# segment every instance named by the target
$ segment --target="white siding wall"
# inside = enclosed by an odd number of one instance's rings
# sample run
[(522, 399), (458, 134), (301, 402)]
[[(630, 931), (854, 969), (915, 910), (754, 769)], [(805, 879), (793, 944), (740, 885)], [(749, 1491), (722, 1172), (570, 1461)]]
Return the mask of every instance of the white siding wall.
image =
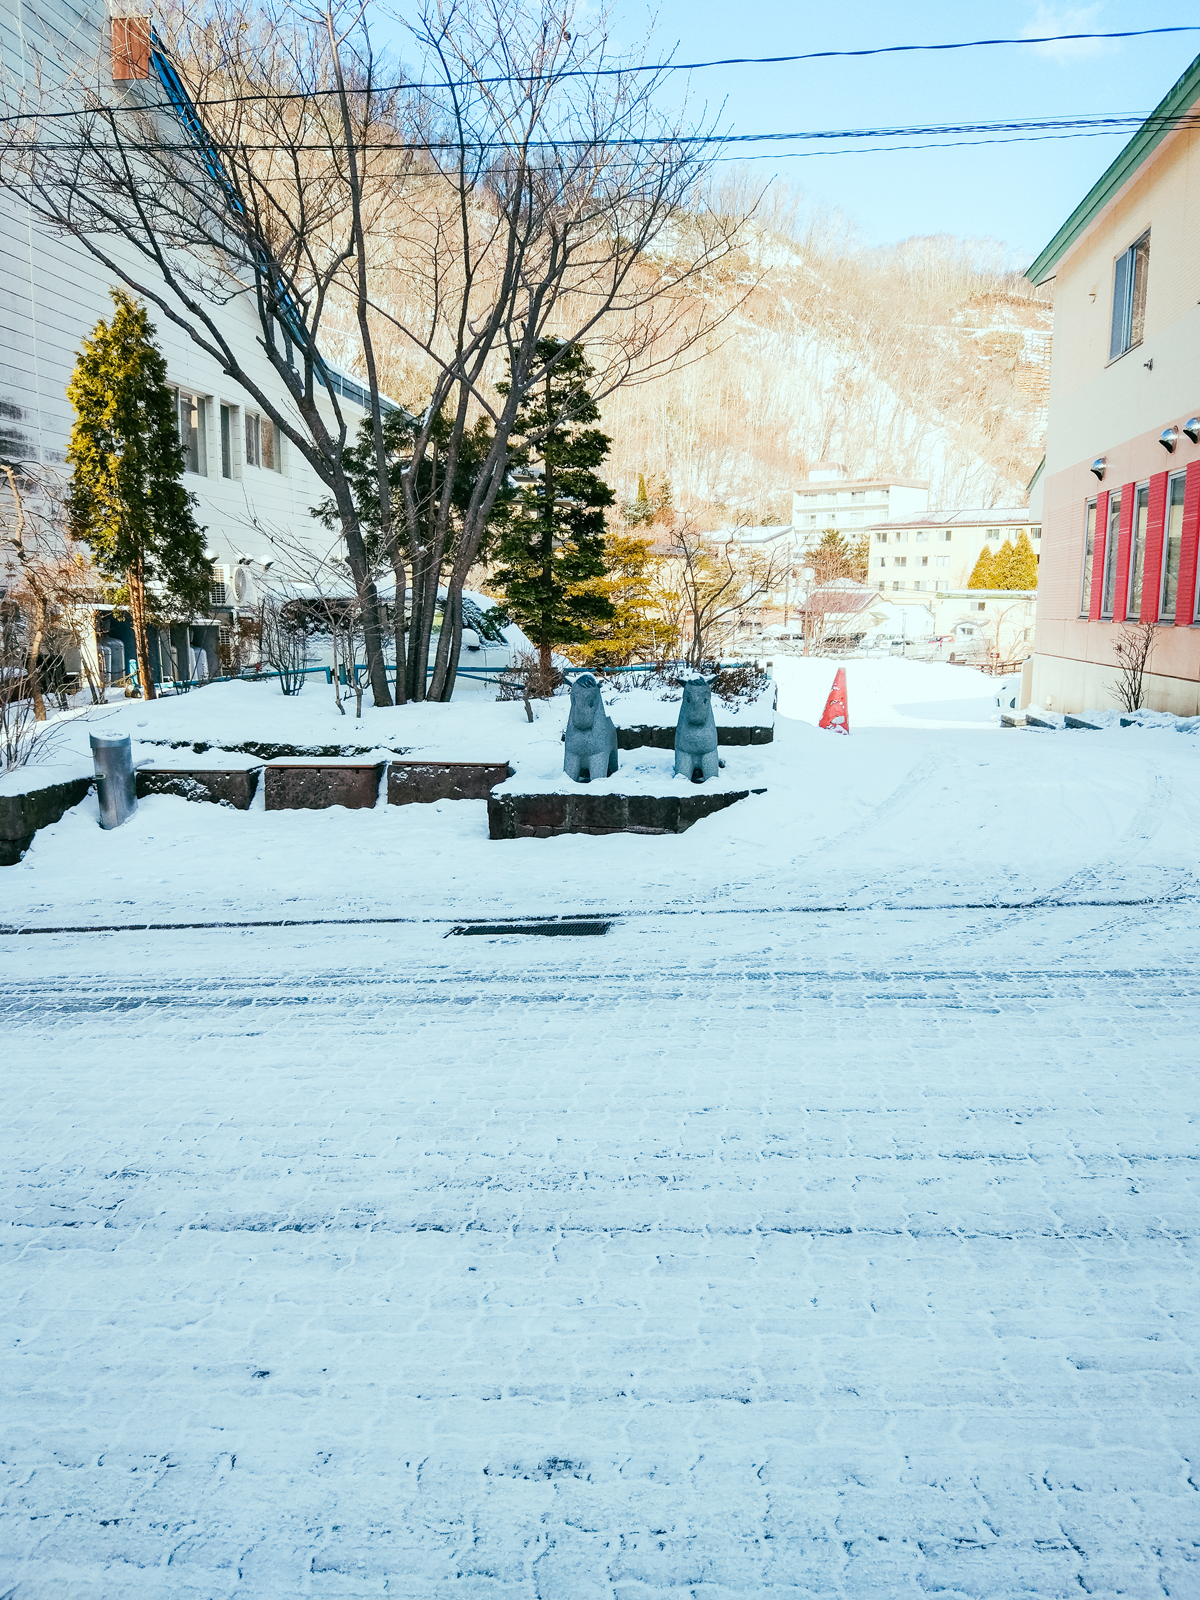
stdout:
[[(65, 392), (82, 340), (100, 318), (112, 314), (108, 277), (81, 244), (55, 235), (28, 217), (22, 205), (0, 192), (0, 454), (55, 465), (62, 464), (74, 415)], [(207, 398), (208, 475), (185, 474), (185, 484), (198, 498), (198, 517), (220, 564), (233, 564), (241, 554), (257, 555), (267, 548), (255, 521), (327, 547), (329, 538), (308, 512), (326, 493), (296, 447), (284, 442), (282, 474), (245, 464), (243, 412), (248, 399), (207, 355), (151, 305), (150, 312), (173, 384)], [(103, 79), (109, 72), (106, 10), (92, 0), (0, 0), (0, 50), (7, 93), (45, 70), (48, 57), (57, 66), (83, 61)], [(251, 297), (226, 306), (220, 314), (227, 337), (264, 391), (294, 414), (286, 393), (260, 348), (261, 330)], [(233, 479), (221, 477), (219, 407), (222, 402), (235, 407)], [(355, 429), (361, 411), (342, 400), (343, 411)], [(115, 259), (119, 246), (107, 240)]]

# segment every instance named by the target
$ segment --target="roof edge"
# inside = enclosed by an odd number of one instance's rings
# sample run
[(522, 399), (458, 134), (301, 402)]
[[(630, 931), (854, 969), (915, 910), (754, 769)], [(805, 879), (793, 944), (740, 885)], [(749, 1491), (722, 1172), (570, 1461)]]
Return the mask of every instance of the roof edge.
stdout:
[(1180, 119), (1200, 95), (1200, 56), (1197, 56), (1027, 270), (1024, 276), (1038, 286), (1053, 276), (1059, 262), (1097, 216), (1177, 126)]

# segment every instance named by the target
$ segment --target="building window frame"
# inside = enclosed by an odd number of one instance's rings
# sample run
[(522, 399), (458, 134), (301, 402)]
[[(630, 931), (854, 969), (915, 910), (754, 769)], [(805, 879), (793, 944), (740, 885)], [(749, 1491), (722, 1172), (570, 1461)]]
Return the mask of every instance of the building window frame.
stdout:
[[(1158, 614), (1157, 621), (1171, 626), (1175, 624), (1178, 606), (1178, 584), (1182, 544), (1183, 516), (1186, 488), (1186, 468), (1169, 474), (1166, 490), (1166, 500), (1162, 534), (1163, 543)], [(1173, 513), (1177, 510), (1178, 514), (1175, 530), (1175, 550), (1173, 568), (1171, 558)]]
[(283, 472), (281, 435), (271, 419), (247, 408), (244, 412), (245, 463), (259, 470), (279, 474)]
[(228, 480), (234, 480), (240, 476), (239, 463), (236, 447), (239, 425), (239, 407), (231, 403), (219, 402), (220, 472), (221, 477)]
[(1091, 593), (1092, 589), (1097, 507), (1097, 498), (1086, 501), (1085, 514), (1083, 568), (1081, 576), (1079, 617), (1087, 620), (1090, 616)]
[(1130, 246), (1114, 259), (1112, 312), (1109, 359), (1110, 363), (1142, 345), (1144, 334), (1151, 230), (1147, 228)]
[(1105, 533), (1104, 565), (1101, 577), (1101, 598), (1100, 615), (1102, 620), (1113, 621), (1119, 547), (1120, 516), (1123, 496), (1121, 490), (1115, 490), (1110, 495), (1108, 505), (1108, 515)]
[(1125, 619), (1130, 622), (1139, 622), (1143, 597), (1146, 536), (1148, 531), (1149, 501), (1150, 486), (1147, 480), (1135, 486), (1126, 590)]
[(184, 451), (184, 471), (197, 476), (208, 477), (207, 444), (207, 397), (194, 391), (179, 386), (174, 389), (177, 434)]

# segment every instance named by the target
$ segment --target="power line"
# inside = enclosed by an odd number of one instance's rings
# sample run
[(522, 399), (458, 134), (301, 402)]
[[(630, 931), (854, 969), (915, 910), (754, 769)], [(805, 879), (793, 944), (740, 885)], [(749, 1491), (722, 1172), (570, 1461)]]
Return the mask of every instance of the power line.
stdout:
[[(1199, 110), (1163, 116), (1127, 114), (831, 129), (822, 129), (668, 137), (638, 136), (604, 139), (591, 135), (530, 140), (468, 139), (448, 138), (440, 141), (368, 140), (355, 143), (355, 150), (438, 154), (466, 149), (476, 152), (520, 150), (542, 152), (577, 149), (630, 149), (674, 146), (693, 147), (795, 143), (836, 143), (873, 139), (945, 139), (968, 134), (984, 135), (980, 143), (1018, 143), (1050, 138), (1115, 135), (1148, 126), (1192, 128), (1200, 126)], [(305, 153), (338, 152), (346, 148), (340, 140), (315, 140), (305, 142), (261, 144), (212, 142), (212, 149), (224, 154), (268, 154), (282, 149)], [(192, 146), (166, 141), (120, 138), (119, 148), (135, 153), (192, 151)], [(48, 146), (61, 152), (105, 148), (103, 142), (66, 139)], [(937, 144), (925, 144), (919, 148), (940, 148)]]
[[(900, 44), (841, 50), (828, 50), (763, 57), (734, 57), (685, 62), (670, 61), (597, 68), (569, 68), (548, 73), (490, 75), (457, 80), (399, 82), (375, 87), (372, 93), (384, 94), (518, 83), (523, 84), (584, 78), (591, 79), (695, 71), (734, 66), (769, 66), (841, 59), (853, 60), (894, 54), (950, 52), (983, 48), (1032, 46), (1048, 44), (1118, 40), (1200, 32), (1199, 24), (1102, 32), (1080, 32), (1028, 37), (1008, 36), (962, 41)], [(197, 109), (245, 104), (263, 100), (287, 101), (325, 98), (340, 93), (336, 87), (280, 93), (268, 91), (195, 101)], [(0, 117), (0, 125), (41, 115), (43, 120), (74, 116), (78, 112), (62, 111), (49, 113), (23, 112)], [(116, 111), (174, 110), (169, 100), (109, 108)]]

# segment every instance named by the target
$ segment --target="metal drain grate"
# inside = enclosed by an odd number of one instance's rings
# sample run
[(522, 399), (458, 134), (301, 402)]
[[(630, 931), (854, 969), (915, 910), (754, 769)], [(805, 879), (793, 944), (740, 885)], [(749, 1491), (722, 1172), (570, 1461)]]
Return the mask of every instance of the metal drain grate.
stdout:
[(524, 935), (569, 937), (602, 935), (607, 933), (612, 925), (612, 919), (588, 918), (571, 920), (552, 920), (529, 922), (466, 923), (454, 926), (447, 936), (491, 936)]

